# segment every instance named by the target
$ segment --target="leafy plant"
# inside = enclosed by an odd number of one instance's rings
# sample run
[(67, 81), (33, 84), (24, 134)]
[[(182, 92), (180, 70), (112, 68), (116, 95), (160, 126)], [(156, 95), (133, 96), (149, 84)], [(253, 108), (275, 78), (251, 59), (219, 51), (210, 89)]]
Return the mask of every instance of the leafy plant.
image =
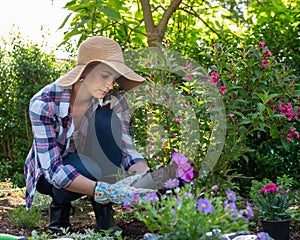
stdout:
[(13, 212), (10, 214), (8, 214), (12, 222), (16, 225), (24, 228), (28, 228), (28, 229), (36, 227), (41, 226), (41, 221), (40, 223), (41, 217), (39, 208), (33, 207), (29, 209), (31, 210), (25, 210), (27, 209), (23, 206), (21, 206), (13, 209)]
[(252, 181), (252, 184), (250, 196), (258, 210), (258, 214), (261, 218), (265, 220), (269, 220), (273, 221), (286, 219), (291, 217), (295, 213), (295, 209), (291, 208), (291, 207), (295, 202), (297, 198), (297, 194), (292, 190), (292, 179), (286, 175), (282, 177), (278, 177), (276, 183), (274, 183), (267, 179), (265, 179), (261, 182), (256, 180)]

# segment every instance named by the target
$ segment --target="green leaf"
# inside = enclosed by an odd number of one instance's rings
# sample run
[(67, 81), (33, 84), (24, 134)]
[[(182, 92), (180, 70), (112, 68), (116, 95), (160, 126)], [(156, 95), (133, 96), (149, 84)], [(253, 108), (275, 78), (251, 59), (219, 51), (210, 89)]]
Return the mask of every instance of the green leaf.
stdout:
[(121, 16), (119, 12), (112, 8), (105, 6), (104, 5), (102, 9), (106, 16), (110, 19), (117, 20), (117, 21), (121, 19)]

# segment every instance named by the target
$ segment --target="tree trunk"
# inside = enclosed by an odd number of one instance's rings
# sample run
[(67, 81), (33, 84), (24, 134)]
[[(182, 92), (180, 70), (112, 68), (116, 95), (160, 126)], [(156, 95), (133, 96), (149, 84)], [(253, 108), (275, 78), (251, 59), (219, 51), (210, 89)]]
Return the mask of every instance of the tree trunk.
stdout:
[(144, 17), (144, 20), (146, 29), (148, 46), (151, 47), (157, 46), (156, 43), (162, 43), (164, 37), (168, 22), (172, 15), (177, 9), (182, 1), (183, 0), (173, 0), (169, 6), (165, 11), (162, 17), (157, 25), (154, 24), (151, 8), (149, 1), (150, 0), (140, 0)]

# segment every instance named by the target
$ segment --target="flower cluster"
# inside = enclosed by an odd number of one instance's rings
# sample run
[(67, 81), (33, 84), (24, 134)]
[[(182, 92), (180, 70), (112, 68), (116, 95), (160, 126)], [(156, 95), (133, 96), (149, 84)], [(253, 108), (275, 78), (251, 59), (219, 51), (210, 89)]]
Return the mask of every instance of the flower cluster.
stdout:
[(288, 209), (291, 207), (294, 202), (292, 197), (290, 195), (290, 191), (289, 189), (285, 189), (281, 186), (276, 185), (278, 184), (273, 183), (269, 183), (259, 190), (256, 199), (256, 206), (258, 207), (261, 217), (265, 220), (280, 220), (289, 218), (291, 213)]
[(294, 120), (292, 119), (298, 120), (300, 109), (300, 107), (297, 108), (297, 113), (294, 113), (292, 104), (290, 103), (286, 103), (288, 104), (281, 103), (279, 108), (280, 110), (280, 114), (286, 116), (290, 122), (291, 121)]
[[(214, 71), (213, 70), (210, 74), (210, 84), (213, 85), (217, 85), (220, 79), (220, 76)], [(224, 85), (220, 85), (219, 90), (219, 91), (221, 94), (225, 94), (227, 90), (226, 86)], [(230, 71), (229, 73), (228, 71), (228, 75), (231, 75)]]
[(136, 211), (136, 215), (139, 220), (143, 221), (151, 232), (158, 232), (164, 235), (166, 239), (179, 239), (175, 236), (184, 236), (188, 239), (199, 239), (205, 237), (208, 232), (213, 232), (217, 229), (221, 234), (236, 232), (234, 231), (248, 230), (249, 221), (253, 216), (253, 212), (250, 204), (246, 202), (246, 208), (238, 210), (236, 203), (237, 199), (235, 191), (228, 189), (225, 195), (218, 192), (219, 187), (216, 185), (208, 189), (206, 188), (201, 189), (196, 187), (189, 183), (180, 188), (177, 188), (173, 191), (160, 197), (159, 201), (153, 201), (153, 196), (149, 195), (149, 199), (140, 205), (144, 211)]
[(227, 209), (228, 213), (232, 214), (234, 218), (239, 218), (239, 217), (244, 220), (249, 220), (253, 218), (254, 214), (250, 203), (248, 202), (246, 202), (246, 208), (239, 211), (238, 210), (236, 204), (236, 193), (230, 189), (229, 188), (226, 192), (227, 198), (224, 202), (224, 208)]

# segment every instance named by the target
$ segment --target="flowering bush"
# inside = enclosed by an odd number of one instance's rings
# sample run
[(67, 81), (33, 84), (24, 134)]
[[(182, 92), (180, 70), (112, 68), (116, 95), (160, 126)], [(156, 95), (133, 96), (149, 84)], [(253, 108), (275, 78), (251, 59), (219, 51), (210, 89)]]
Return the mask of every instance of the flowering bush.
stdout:
[[(193, 167), (188, 158), (175, 151), (172, 155), (172, 160), (175, 161), (178, 167), (176, 173), (177, 178), (168, 180), (165, 184), (166, 191), (158, 195), (154, 193), (148, 194), (143, 202), (137, 200), (136, 196), (132, 199), (133, 203), (139, 203), (138, 206), (143, 210), (139, 211), (135, 211), (137, 218), (145, 223), (149, 230), (153, 232), (157, 232), (167, 239), (178, 239), (179, 236), (185, 236), (186, 239), (198, 239), (202, 237), (206, 239), (221, 239), (221, 234), (242, 230), (248, 230), (248, 222), (253, 216), (253, 212), (250, 203), (246, 202), (244, 208), (238, 208), (240, 202), (237, 199), (237, 194), (229, 188), (222, 196), (218, 191), (218, 186), (215, 185), (209, 189), (197, 187), (193, 181), (193, 177), (197, 176), (194, 172)], [(125, 207), (130, 208), (131, 204), (127, 203)], [(208, 231), (212, 233), (211, 237), (207, 236)], [(180, 182), (184, 183), (180, 189)]]
[[(291, 217), (295, 211), (295, 209), (290, 207), (296, 202), (298, 192), (292, 191), (290, 182), (292, 179), (285, 176), (283, 178), (279, 177), (276, 183), (271, 182), (265, 179), (263, 183), (258, 182), (253, 180), (253, 182), (256, 187), (252, 189), (252, 194), (255, 188), (256, 194), (252, 196), (256, 207), (257, 207), (259, 216), (264, 220), (273, 221), (282, 220), (287, 219)], [(282, 184), (282, 178), (287, 180), (288, 181)], [(260, 188), (257, 192), (257, 187), (262, 185), (260, 184), (265, 184)], [(268, 182), (267, 184), (264, 182)]]
[(255, 176), (259, 179), (266, 177), (273, 178), (273, 170), (276, 165), (279, 176), (285, 173), (294, 176), (295, 182), (299, 182), (298, 165), (297, 161), (299, 152), (299, 118), (299, 77), (292, 68), (284, 65), (278, 57), (269, 50), (268, 43), (258, 41), (255, 45), (241, 41), (234, 42), (229, 46), (225, 44), (215, 44), (208, 49), (209, 57), (209, 62), (205, 63), (210, 71), (210, 84), (214, 84), (219, 90), (225, 103), (227, 118), (227, 135), (222, 155), (214, 171), (214, 176), (218, 179), (228, 173), (228, 169), (236, 168), (238, 173), (248, 176)]

